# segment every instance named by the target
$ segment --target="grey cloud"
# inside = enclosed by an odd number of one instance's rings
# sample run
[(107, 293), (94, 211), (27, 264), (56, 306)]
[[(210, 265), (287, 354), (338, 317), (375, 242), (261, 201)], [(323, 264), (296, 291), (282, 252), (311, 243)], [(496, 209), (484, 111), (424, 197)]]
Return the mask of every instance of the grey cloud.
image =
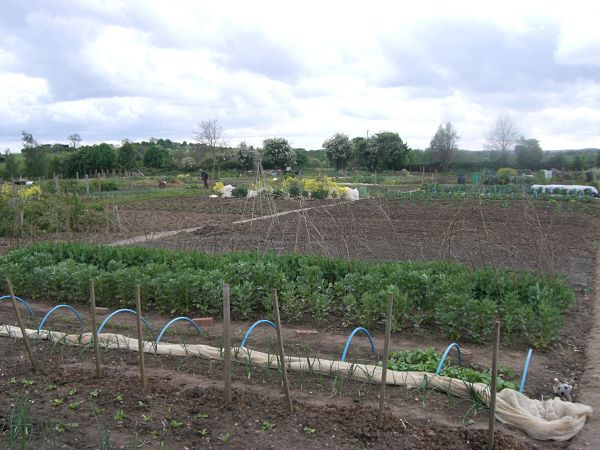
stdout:
[(478, 94), (496, 92), (527, 93), (530, 89), (539, 90), (549, 85), (572, 82), (581, 78), (600, 80), (600, 72), (592, 66), (559, 65), (554, 58), (560, 30), (558, 24), (546, 21), (535, 24), (533, 29), (523, 33), (509, 32), (486, 22), (456, 19), (452, 20), (428, 21), (419, 25), (414, 31), (416, 38), (416, 49), (411, 51), (398, 47), (390, 38), (382, 38), (382, 49), (396, 68), (394, 75), (382, 81), (383, 86), (407, 85), (417, 89), (430, 90), (457, 89)]
[(249, 28), (245, 29), (237, 29), (225, 35), (223, 44), (220, 48), (223, 65), (227, 68), (235, 70), (243, 70), (259, 74), (271, 79), (288, 81), (292, 81), (298, 77), (302, 71), (302, 63), (300, 58), (292, 53), (293, 51), (276, 42), (272, 41), (258, 29)]

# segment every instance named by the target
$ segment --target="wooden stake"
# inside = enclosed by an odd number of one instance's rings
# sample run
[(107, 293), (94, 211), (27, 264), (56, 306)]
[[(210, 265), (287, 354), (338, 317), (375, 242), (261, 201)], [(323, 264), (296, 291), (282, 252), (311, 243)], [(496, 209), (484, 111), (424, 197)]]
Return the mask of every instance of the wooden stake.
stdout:
[(277, 289), (272, 289), (273, 307), (276, 325), (277, 326), (276, 330), (279, 355), (279, 366), (282, 373), (283, 386), (286, 397), (287, 404), (290, 414), (293, 414), (293, 405), (290, 393), (286, 367), (284, 349), (283, 345), (282, 330), (279, 308)]
[(89, 282), (89, 288), (91, 308), (92, 323), (94, 351), (95, 353), (96, 379), (101, 377), (100, 357), (99, 350), (99, 346), (97, 332), (96, 307), (95, 298), (95, 294), (94, 281), (90, 277)]
[(27, 350), (31, 363), (33, 372), (36, 372), (36, 366), (30, 342), (24, 326), (22, 318), (19, 311), (12, 284), (10, 279), (6, 278), (6, 280), (15, 313)]
[(141, 287), (137, 284), (135, 294), (136, 305), (137, 327), (138, 347), (140, 372), (142, 384), (142, 391), (145, 396), (147, 393), (147, 386), (145, 374), (144, 359), (144, 345), (142, 331), (142, 322), (141, 299), (141, 295), (140, 291)]
[(490, 394), (490, 414), (489, 423), (488, 446), (488, 450), (493, 450), (494, 446), (495, 411), (496, 403), (496, 389), (497, 375), (498, 359), (500, 335), (500, 322), (496, 320), (494, 330), (494, 342), (491, 377)]
[(391, 332), (392, 311), (393, 299), (393, 294), (388, 292), (387, 301), (387, 306), (386, 325), (384, 343), (382, 367), (382, 375), (380, 389), (380, 395), (379, 408), (377, 420), (377, 424), (378, 428), (382, 428), (383, 424), (384, 404), (386, 385), (389, 348), (389, 344)]
[(232, 399), (231, 392), (231, 346), (230, 323), (230, 301), (229, 288), (228, 284), (223, 284), (223, 335), (224, 367), (225, 380), (224, 381), (224, 396), (226, 404), (229, 405)]

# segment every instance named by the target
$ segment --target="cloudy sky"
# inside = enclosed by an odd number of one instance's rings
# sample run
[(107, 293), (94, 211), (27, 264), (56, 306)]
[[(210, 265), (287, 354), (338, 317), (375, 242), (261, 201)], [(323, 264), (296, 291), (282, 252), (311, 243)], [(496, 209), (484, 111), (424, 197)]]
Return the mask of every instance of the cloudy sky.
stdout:
[(482, 149), (485, 133), (499, 114), (511, 114), (526, 137), (539, 139), (544, 149), (600, 147), (600, 7), (593, 1), (484, 1), (404, 2), (264, 1), (92, 0), (0, 0), (0, 149), (19, 150), (21, 129), (30, 132), (41, 143), (65, 142), (68, 135), (78, 132), (86, 143), (157, 137), (192, 141), (193, 130), (201, 120), (217, 119), (222, 125), (231, 146), (244, 139), (258, 146), (265, 137), (284, 136), (295, 146), (313, 149), (337, 131), (352, 137), (380, 131), (395, 131), (414, 148), (425, 148), (441, 121), (451, 121), (459, 132), (461, 149)]

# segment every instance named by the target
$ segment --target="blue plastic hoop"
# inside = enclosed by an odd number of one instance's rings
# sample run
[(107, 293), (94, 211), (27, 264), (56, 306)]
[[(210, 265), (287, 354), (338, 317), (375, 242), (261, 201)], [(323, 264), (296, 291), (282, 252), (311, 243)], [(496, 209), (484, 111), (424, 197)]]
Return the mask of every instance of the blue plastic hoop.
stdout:
[(344, 348), (343, 353), (341, 358), (341, 362), (344, 362), (351, 342), (355, 334), (360, 331), (364, 332), (368, 338), (368, 339), (370, 343), (372, 352), (375, 353), (376, 350), (371, 336), (369, 332), (365, 328), (361, 327), (358, 327), (353, 330), (348, 339)]
[[(33, 310), (27, 302), (28, 301), (26, 301), (19, 297), (15, 296), (15, 300), (20, 303), (24, 305), (28, 311), (29, 314), (32, 318), (34, 315)], [(5, 295), (0, 297), (0, 300), (8, 299), (12, 297), (9, 295)]]
[(519, 391), (522, 394), (524, 390), (526, 379), (531, 357), (532, 357), (533, 349), (530, 348), (527, 355), (522, 375), (521, 380)]
[(436, 371), (436, 375), (439, 375), (442, 369), (443, 365), (444, 362), (448, 355), (450, 351), (453, 347), (456, 348), (458, 355), (458, 365), (461, 366), (462, 361), (460, 348), (458, 344), (456, 343), (451, 343), (446, 349), (439, 363)]
[[(114, 316), (118, 314), (126, 312), (131, 313), (135, 315), (137, 315), (136, 311), (135, 311), (131, 309), (120, 309), (113, 312), (108, 316), (107, 316), (98, 329), (96, 334), (98, 337), (103, 328), (108, 321)], [(141, 317), (141, 319), (144, 324), (150, 331), (152, 334), (152, 331), (148, 323), (144, 317)]]
[(248, 338), (255, 327), (261, 324), (261, 323), (265, 323), (269, 324), (272, 328), (276, 329), (278, 327), (274, 323), (268, 320), (264, 319), (263, 319), (254, 323), (247, 331), (240, 345), (241, 348), (245, 348), (245, 343)]
[(77, 318), (80, 322), (83, 322), (83, 320), (79, 313), (72, 307), (69, 305), (65, 304), (61, 304), (54, 307), (46, 313), (39, 325), (37, 330), (38, 334), (40, 333), (43, 328), (44, 324), (51, 314), (52, 314), (57, 310), (61, 308), (66, 308), (73, 312)]
[(178, 321), (186, 321), (192, 324), (195, 329), (200, 333), (202, 332), (201, 328), (191, 319), (187, 317), (178, 317), (170, 321), (161, 331), (158, 336), (156, 340), (156, 345), (158, 345), (163, 335), (168, 328), (173, 324)]

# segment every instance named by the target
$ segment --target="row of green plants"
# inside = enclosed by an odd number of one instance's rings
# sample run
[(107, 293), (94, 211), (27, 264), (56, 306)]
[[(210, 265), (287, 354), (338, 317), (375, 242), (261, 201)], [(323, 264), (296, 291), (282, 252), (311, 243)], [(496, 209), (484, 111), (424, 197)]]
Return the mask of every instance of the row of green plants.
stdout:
[(591, 195), (570, 193), (566, 190), (558, 193), (552, 194), (547, 193), (540, 190), (532, 190), (529, 186), (519, 184), (497, 185), (472, 185), (450, 184), (424, 184), (416, 191), (412, 192), (392, 191), (387, 192), (388, 197), (415, 200), (482, 198), (497, 200), (514, 200), (519, 199), (524, 200), (567, 201), (573, 201), (587, 203), (593, 203), (596, 199)]
[(57, 182), (52, 179), (41, 181), (40, 185), (43, 191), (48, 193), (55, 194), (57, 193), (57, 186), (61, 193), (66, 193), (82, 195), (88, 193), (109, 192), (118, 191), (123, 188), (123, 183), (121, 180), (113, 178), (90, 178), (89, 180), (81, 179), (61, 179)]
[[(404, 371), (419, 371), (435, 373), (441, 358), (442, 354), (437, 352), (432, 348), (428, 349), (421, 349), (400, 351), (392, 352), (389, 356), (388, 363), (388, 367), (393, 370)], [(441, 375), (462, 380), (469, 383), (483, 383), (489, 385), (491, 384), (491, 370), (479, 370), (475, 368), (455, 365), (446, 363), (440, 372)], [(514, 376), (513, 372), (500, 367), (498, 374), (496, 387), (498, 391), (507, 388), (518, 390), (517, 384), (511, 381), (504, 379)]]
[(288, 321), (316, 320), (321, 323), (338, 317), (346, 326), (382, 327), (385, 321), (387, 292), (394, 293), (393, 330), (429, 327), (441, 329), (448, 338), (474, 342), (490, 341), (494, 319), (498, 316), (502, 319), (505, 336), (510, 339), (525, 340), (535, 347), (545, 347), (554, 340), (563, 323), (563, 311), (573, 302), (573, 291), (560, 279), (522, 271), (475, 269), (445, 262), (419, 262), (371, 263), (333, 259), (315, 256), (235, 253), (210, 255), (198, 252), (171, 251), (142, 248), (119, 248), (67, 243), (40, 243), (18, 249), (0, 257), (0, 273), (11, 278), (21, 296), (69, 303), (88, 302), (88, 278), (95, 278), (98, 303), (111, 307), (132, 307), (135, 285), (142, 285), (144, 307), (172, 314), (199, 314), (220, 317), (222, 313), (222, 283), (229, 283), (233, 316), (243, 320), (269, 317), (271, 313), (271, 289), (278, 289), (283, 314)]

